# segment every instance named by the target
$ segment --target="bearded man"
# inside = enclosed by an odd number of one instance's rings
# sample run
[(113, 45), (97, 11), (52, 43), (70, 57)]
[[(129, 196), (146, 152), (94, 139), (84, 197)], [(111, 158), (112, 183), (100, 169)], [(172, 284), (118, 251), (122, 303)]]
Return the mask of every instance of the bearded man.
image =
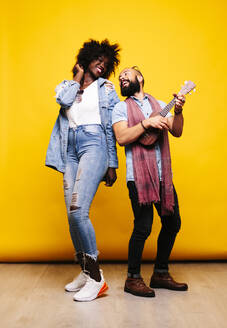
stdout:
[[(145, 93), (143, 89), (144, 83), (144, 79), (142, 74), (135, 66), (131, 68), (126, 68), (119, 74), (119, 81), (122, 95), (128, 98), (116, 104), (113, 111), (112, 119), (113, 129), (117, 140), (120, 146), (125, 146), (127, 173), (127, 185), (134, 215), (134, 228), (129, 242), (128, 263), (128, 276), (125, 283), (124, 291), (138, 296), (149, 297), (154, 297), (156, 292), (151, 288), (164, 288), (173, 290), (184, 291), (188, 289), (187, 284), (176, 282), (169, 273), (168, 262), (175, 240), (176, 236), (179, 231), (181, 223), (177, 194), (172, 181), (171, 161), (169, 148), (168, 131), (175, 137), (180, 137), (183, 130), (183, 118), (182, 111), (185, 100), (184, 96), (175, 95), (175, 102), (174, 115), (169, 113), (165, 118), (158, 114), (165, 105), (165, 103), (158, 101), (150, 95)], [(157, 254), (155, 262), (154, 271), (150, 281), (150, 287), (147, 286), (140, 274), (142, 255), (145, 242), (150, 234), (153, 221), (153, 205), (154, 205), (161, 219), (162, 227), (158, 237)], [(145, 146), (139, 142), (139, 138), (146, 132), (153, 130), (159, 132), (157, 141), (153, 145)], [(152, 112), (157, 112), (157, 116), (150, 116)]]

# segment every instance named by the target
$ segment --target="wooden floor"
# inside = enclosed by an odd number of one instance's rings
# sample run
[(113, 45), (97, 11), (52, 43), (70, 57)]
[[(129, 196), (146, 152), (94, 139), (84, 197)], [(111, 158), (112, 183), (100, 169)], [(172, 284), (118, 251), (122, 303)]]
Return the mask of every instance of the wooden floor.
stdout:
[[(133, 296), (123, 292), (126, 269), (126, 264), (101, 264), (109, 289), (106, 295), (91, 302), (76, 302), (72, 300), (73, 294), (64, 291), (64, 285), (70, 281), (79, 271), (78, 265), (72, 264), (0, 264), (0, 328), (65, 328), (69, 327), (96, 328), (135, 328), (139, 327), (160, 328), (172, 327), (177, 328), (227, 328), (227, 263), (177, 263), (170, 266), (170, 271), (176, 280), (186, 282), (190, 285), (188, 292), (179, 292), (156, 289), (156, 297), (151, 299)], [(153, 268), (152, 264), (143, 264), (142, 269), (144, 280), (148, 283)]]

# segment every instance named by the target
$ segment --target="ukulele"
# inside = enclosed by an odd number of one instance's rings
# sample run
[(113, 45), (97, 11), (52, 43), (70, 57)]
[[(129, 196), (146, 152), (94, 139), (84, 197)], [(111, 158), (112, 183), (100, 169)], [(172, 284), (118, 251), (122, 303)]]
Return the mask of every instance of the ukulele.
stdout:
[[(151, 145), (157, 140), (162, 130), (161, 130), (157, 128), (153, 128), (151, 127), (144, 132), (138, 140), (141, 144), (146, 146)], [(156, 112), (151, 114), (150, 117), (154, 117), (155, 116), (160, 115), (163, 117), (165, 117), (175, 104), (175, 101), (176, 97), (174, 97), (160, 112)], [(196, 85), (191, 81), (185, 81), (185, 85), (183, 86), (182, 87), (178, 94), (179, 96), (181, 95), (185, 95), (189, 93), (191, 94), (192, 89), (194, 92), (195, 90)]]

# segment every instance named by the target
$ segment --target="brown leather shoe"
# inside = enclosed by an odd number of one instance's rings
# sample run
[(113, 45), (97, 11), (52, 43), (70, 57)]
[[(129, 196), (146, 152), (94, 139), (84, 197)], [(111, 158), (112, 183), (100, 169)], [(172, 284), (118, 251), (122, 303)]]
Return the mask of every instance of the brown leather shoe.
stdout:
[(145, 284), (142, 278), (127, 278), (125, 283), (124, 290), (124, 291), (132, 294), (137, 296), (148, 297), (155, 297), (155, 292)]
[(154, 272), (151, 278), (150, 285), (150, 287), (155, 288), (162, 288), (179, 291), (185, 291), (188, 289), (188, 285), (185, 283), (179, 283), (174, 280), (168, 272), (161, 272), (163, 273), (158, 272)]

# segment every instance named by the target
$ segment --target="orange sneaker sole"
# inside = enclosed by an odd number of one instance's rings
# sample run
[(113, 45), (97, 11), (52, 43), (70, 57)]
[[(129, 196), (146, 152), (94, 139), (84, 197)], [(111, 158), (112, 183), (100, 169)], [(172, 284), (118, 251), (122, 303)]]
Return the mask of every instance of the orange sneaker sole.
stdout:
[(105, 293), (106, 290), (108, 290), (108, 285), (106, 283), (105, 281), (97, 296), (98, 297), (104, 293)]

